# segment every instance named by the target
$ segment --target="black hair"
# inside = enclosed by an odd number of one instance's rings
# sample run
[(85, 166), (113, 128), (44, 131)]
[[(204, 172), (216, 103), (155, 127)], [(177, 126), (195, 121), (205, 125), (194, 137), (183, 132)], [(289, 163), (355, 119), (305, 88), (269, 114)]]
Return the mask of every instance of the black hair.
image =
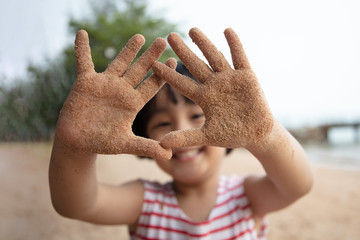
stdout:
[[(149, 121), (155, 112), (156, 103), (155, 98), (156, 100), (156, 94), (150, 101), (146, 103), (142, 109), (140, 110), (135, 119), (132, 126), (132, 130), (135, 135), (143, 137), (148, 138), (147, 131), (147, 125)], [(189, 71), (183, 63), (179, 62), (178, 63), (176, 69), (177, 72), (186, 76), (192, 79), (196, 82), (199, 83), (199, 82)], [(171, 101), (175, 104), (178, 102), (177, 96), (175, 95), (174, 88), (172, 87), (167, 83), (163, 86), (166, 90), (166, 91), (168, 98)], [(183, 97), (187, 103), (195, 104), (193, 101), (185, 96), (181, 95), (181, 97)], [(229, 154), (232, 150), (231, 148), (227, 148), (226, 153), (227, 154)]]

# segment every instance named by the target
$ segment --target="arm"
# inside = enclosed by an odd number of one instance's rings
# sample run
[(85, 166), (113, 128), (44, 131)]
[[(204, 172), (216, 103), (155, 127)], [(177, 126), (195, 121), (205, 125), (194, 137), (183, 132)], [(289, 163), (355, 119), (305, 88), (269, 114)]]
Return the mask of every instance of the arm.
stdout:
[(256, 76), (251, 68), (239, 38), (232, 29), (226, 29), (224, 33), (230, 47), (234, 69), (230, 65), (224, 57), (199, 29), (193, 27), (188, 34), (198, 46), (208, 61), (210, 66), (205, 63), (194, 54), (176, 34), (170, 34), (168, 38), (169, 43), (177, 55), (199, 81), (198, 84), (159, 63), (153, 65), (154, 72), (196, 103), (202, 108), (206, 119), (203, 128), (172, 132), (163, 137), (160, 144), (166, 148), (175, 148), (196, 145), (211, 145), (230, 148), (245, 147), (262, 163), (267, 175), (262, 177), (249, 177), (245, 182), (245, 187), (255, 215), (261, 216), (269, 212), (286, 206), (308, 191), (312, 184), (312, 177), (308, 164), (307, 158), (303, 150), (296, 140), (274, 119)]
[(143, 196), (143, 188), (142, 183), (138, 181), (118, 186), (113, 186), (102, 184), (97, 182), (96, 173), (96, 154), (74, 150), (72, 147), (66, 146), (60, 138), (56, 137), (54, 142), (49, 171), (49, 179), (51, 194), (53, 205), (56, 211), (63, 216), (100, 224), (134, 224), (139, 216), (142, 204)]
[[(110, 224), (134, 224), (141, 210), (143, 194), (143, 185), (139, 182), (134, 182), (119, 186), (110, 186), (98, 183), (96, 176), (96, 154), (116, 154), (125, 153), (151, 157), (159, 159), (169, 159), (172, 152), (163, 148), (155, 141), (138, 137), (132, 133), (131, 126), (136, 115), (143, 106), (160, 88), (163, 83), (158, 77), (154, 76), (147, 79), (138, 86), (139, 82), (143, 79), (153, 63), (160, 55), (167, 45), (163, 39), (157, 39), (145, 53), (133, 64), (129, 66), (144, 42), (143, 36), (137, 35), (130, 39), (126, 45), (116, 58), (103, 73), (95, 73), (92, 61), (87, 33), (82, 30), (77, 33), (75, 44), (75, 49), (78, 73), (76, 81), (61, 111), (57, 124), (49, 171), (49, 180), (51, 196), (54, 208), (62, 215), (95, 223)], [(166, 64), (174, 68), (176, 64), (175, 60), (169, 59)]]
[(245, 189), (255, 215), (261, 217), (268, 213), (282, 208), (292, 203), (310, 191), (313, 184), (313, 178), (307, 157), (302, 147), (292, 135), (278, 123), (276, 122), (271, 133), (261, 144), (250, 146), (247, 148), (260, 162), (266, 171), (266, 175), (262, 176), (249, 176), (245, 181)]

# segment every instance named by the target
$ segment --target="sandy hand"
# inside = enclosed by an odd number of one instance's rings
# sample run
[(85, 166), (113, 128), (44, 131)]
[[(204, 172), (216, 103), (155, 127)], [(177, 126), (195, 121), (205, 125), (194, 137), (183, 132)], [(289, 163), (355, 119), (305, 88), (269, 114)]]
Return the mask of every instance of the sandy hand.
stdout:
[[(61, 111), (57, 127), (57, 133), (68, 145), (84, 151), (103, 154), (115, 154), (124, 153), (151, 157), (158, 159), (170, 159), (171, 151), (163, 148), (155, 141), (135, 136), (132, 131), (132, 124), (138, 112), (144, 105), (160, 88), (164, 84), (155, 74), (138, 85), (145, 76), (153, 63), (157, 60), (166, 47), (166, 42), (162, 39), (156, 39), (151, 46), (133, 65), (129, 66), (145, 41), (144, 37), (139, 34), (132, 37), (114, 60), (103, 73), (96, 73), (92, 62), (88, 36), (85, 30), (80, 30), (77, 34), (75, 42), (75, 49), (78, 73), (76, 81)], [(176, 65), (175, 59), (169, 59), (165, 64), (174, 69)]]
[(209, 63), (210, 67), (193, 53), (185, 44), (177, 34), (173, 33), (169, 35), (168, 42), (177, 55), (195, 77), (199, 80), (199, 84), (188, 78), (180, 74), (158, 62), (153, 65), (154, 72), (160, 77), (176, 88), (184, 95), (190, 98), (202, 108), (205, 116), (205, 123), (202, 128), (172, 132), (164, 136), (160, 144), (166, 148), (174, 148), (197, 145), (211, 145), (231, 148), (244, 147), (258, 143), (268, 136), (273, 127), (274, 120), (256, 76), (251, 68), (240, 41), (235, 32), (231, 29), (226, 29), (224, 33), (231, 51), (234, 68), (233, 70), (225, 58), (199, 29), (194, 28), (190, 30), (189, 35), (205, 56)]

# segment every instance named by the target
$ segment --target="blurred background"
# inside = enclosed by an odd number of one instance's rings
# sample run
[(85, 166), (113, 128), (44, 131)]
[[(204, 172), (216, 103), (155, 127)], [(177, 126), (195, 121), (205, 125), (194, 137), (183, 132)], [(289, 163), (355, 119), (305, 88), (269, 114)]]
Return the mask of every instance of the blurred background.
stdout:
[[(359, 199), (360, 179), (360, 43), (360, 3), (356, 0), (317, 0), (289, 1), (283, 0), (199, 1), (185, 0), (177, 1), (155, 0), (108, 0), (104, 1), (78, 0), (35, 0), (31, 1), (19, 0), (7, 1), (1, 0), (0, 15), (0, 175), (2, 179), (0, 202), (6, 202), (0, 209), (0, 215), (9, 220), (6, 224), (0, 223), (0, 235), (5, 234), (9, 239), (56, 239), (48, 228), (46, 236), (39, 229), (35, 229), (36, 234), (29, 238), (23, 238), (22, 232), (29, 232), (30, 223), (39, 216), (39, 212), (28, 210), (30, 206), (38, 201), (52, 211), (48, 194), (46, 174), (57, 117), (76, 76), (75, 60), (73, 51), (75, 34), (79, 29), (85, 29), (89, 34), (93, 58), (97, 72), (102, 72), (133, 34), (142, 33), (147, 40), (139, 55), (147, 48), (156, 37), (165, 37), (171, 32), (178, 32), (193, 51), (205, 60), (200, 52), (186, 34), (191, 27), (200, 27), (231, 63), (231, 57), (223, 32), (226, 27), (232, 27), (240, 37), (251, 64), (256, 73), (275, 116), (304, 146), (313, 165), (331, 169), (331, 174), (321, 172), (325, 184), (325, 177), (345, 176), (344, 185), (351, 180), (353, 189), (349, 189), (347, 193), (353, 201)], [(342, 219), (353, 223), (357, 221), (340, 213), (323, 217)], [(52, 216), (46, 221), (41, 226), (60, 217), (43, 209), (42, 215)], [(169, 47), (160, 60), (175, 56)], [(359, 230), (354, 230), (353, 235), (343, 239), (352, 239), (354, 235), (360, 238)], [(97, 234), (89, 235), (87, 239), (96, 239)], [(64, 230), (73, 224), (58, 226)], [(328, 239), (339, 236), (331, 232)], [(298, 238), (294, 235), (290, 239), (307, 239), (306, 237)], [(358, 206), (353, 212), (359, 214), (360, 210)], [(348, 198), (343, 202), (339, 202), (349, 205)], [(337, 231), (340, 235), (345, 228)], [(89, 231), (79, 227), (84, 233)], [(319, 188), (320, 193), (326, 188)], [(346, 188), (340, 184), (339, 189)]]

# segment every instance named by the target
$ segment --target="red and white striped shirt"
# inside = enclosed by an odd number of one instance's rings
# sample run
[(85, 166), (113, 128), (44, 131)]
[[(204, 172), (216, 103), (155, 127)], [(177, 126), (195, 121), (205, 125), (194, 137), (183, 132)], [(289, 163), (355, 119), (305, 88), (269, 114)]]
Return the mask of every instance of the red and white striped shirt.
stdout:
[(215, 207), (212, 210), (207, 221), (199, 222), (194, 222), (189, 219), (179, 206), (171, 183), (162, 184), (143, 180), (145, 188), (144, 201), (141, 214), (136, 232), (130, 232), (132, 240), (182, 240), (189, 239), (224, 240), (237, 239), (235, 240), (250, 239), (266, 239), (267, 228), (264, 221), (258, 233), (255, 228), (255, 223), (249, 203), (245, 193), (243, 183), (244, 179), (237, 176), (227, 177), (221, 176), (218, 189), (218, 194)]

